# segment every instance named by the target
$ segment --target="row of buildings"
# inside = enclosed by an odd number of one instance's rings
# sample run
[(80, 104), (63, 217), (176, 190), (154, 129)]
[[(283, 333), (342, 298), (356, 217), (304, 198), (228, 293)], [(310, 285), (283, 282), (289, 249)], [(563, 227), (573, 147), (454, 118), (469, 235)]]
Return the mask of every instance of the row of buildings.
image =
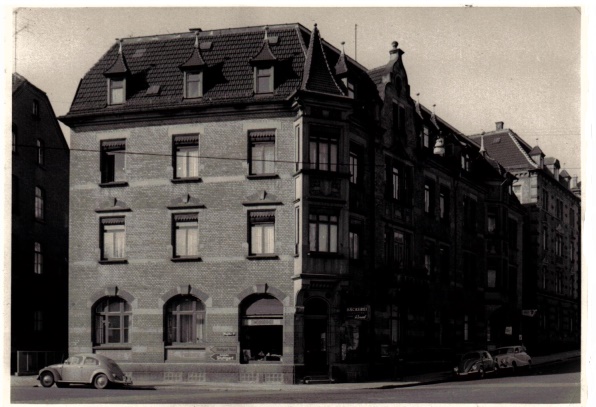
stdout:
[(274, 26), (202, 31), (120, 40), (82, 78), (70, 109), (60, 120), (71, 128), (68, 278), (68, 353), (97, 352), (116, 359), (133, 378), (184, 381), (297, 382), (306, 376), (320, 375), (341, 380), (356, 380), (389, 375), (397, 358), (415, 362), (420, 368), (472, 348), (489, 348), (522, 342), (537, 353), (541, 347), (578, 348), (580, 333), (580, 191), (555, 159), (548, 158), (498, 122), (495, 132), (467, 137), (411, 98), (402, 50), (393, 42), (386, 65), (370, 71), (322, 39), (316, 24), (312, 32), (297, 23)]

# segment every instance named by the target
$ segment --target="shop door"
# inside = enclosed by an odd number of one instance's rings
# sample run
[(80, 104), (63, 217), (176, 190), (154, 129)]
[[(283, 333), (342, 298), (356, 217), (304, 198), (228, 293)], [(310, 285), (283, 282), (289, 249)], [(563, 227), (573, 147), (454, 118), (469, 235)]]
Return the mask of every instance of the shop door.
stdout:
[(328, 357), (327, 353), (328, 347), (328, 328), (327, 305), (323, 300), (314, 300), (305, 306), (305, 324), (304, 328), (305, 348), (305, 365), (306, 369), (309, 374), (328, 374)]

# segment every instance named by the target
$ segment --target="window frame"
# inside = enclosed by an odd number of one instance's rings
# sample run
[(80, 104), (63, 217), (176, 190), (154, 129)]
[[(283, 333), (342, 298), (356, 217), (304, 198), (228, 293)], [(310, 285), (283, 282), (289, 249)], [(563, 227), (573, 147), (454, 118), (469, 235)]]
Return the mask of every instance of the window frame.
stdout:
[[(175, 182), (179, 182), (199, 180), (200, 166), (200, 149), (199, 151), (200, 142), (198, 133), (191, 133), (189, 134), (177, 134), (172, 137), (172, 152), (173, 180)], [(179, 169), (182, 160), (186, 164), (183, 170)]]
[(43, 248), (41, 243), (36, 241), (37, 242), (34, 242), (34, 274), (39, 275), (45, 274), (44, 273), (44, 263)]
[[(195, 296), (189, 294), (187, 295), (178, 295), (170, 298), (164, 306), (164, 339), (166, 346), (188, 345), (199, 344), (205, 342), (206, 324), (206, 308), (204, 303)], [(183, 325), (190, 323), (190, 328), (188, 331), (192, 340), (182, 340)], [(193, 308), (189, 310), (184, 309), (180, 309), (183, 304), (190, 302)], [(190, 316), (190, 319), (182, 318)]]
[[(108, 78), (108, 105), (112, 106), (123, 105), (126, 101), (126, 78)], [(117, 90), (121, 90), (121, 95), (118, 94)], [(121, 96), (120, 99), (116, 97)]]
[[(339, 230), (340, 223), (339, 222), (339, 213), (334, 211), (319, 211), (313, 210), (309, 215), (309, 253), (338, 254), (340, 245), (339, 242), (340, 235)], [(325, 235), (325, 229), (326, 231), (326, 241), (320, 238)], [(335, 236), (335, 245), (331, 244)]]
[[(274, 69), (273, 65), (269, 65), (265, 66), (254, 66), (254, 90), (256, 94), (272, 94), (274, 91)], [(267, 84), (265, 88), (262, 88), (261, 83), (261, 79), (266, 79)]]
[(32, 102), (32, 116), (35, 118), (39, 118), (40, 115), (39, 110), (39, 101), (34, 99)]
[[(129, 302), (118, 296), (106, 296), (97, 301), (93, 307), (93, 346), (97, 346), (131, 344), (132, 313), (132, 308)], [(119, 341), (110, 341), (110, 331), (118, 332)], [(115, 328), (110, 328), (111, 320), (116, 317), (119, 325)], [(119, 304), (117, 310), (111, 310), (111, 305), (115, 303)], [(100, 306), (102, 310), (99, 312)]]
[[(203, 97), (204, 79), (203, 70), (190, 70), (184, 72), (184, 99), (199, 99)], [(196, 91), (196, 95), (192, 91)], [(196, 77), (198, 79), (193, 79)], [(193, 85), (193, 87), (190, 86)]]
[[(276, 176), (276, 161), (277, 151), (275, 129), (266, 129), (262, 130), (250, 130), (248, 133), (248, 155), (249, 177), (255, 177), (253, 178), (272, 176)], [(260, 152), (260, 156), (255, 156), (259, 149), (263, 149)]]
[[(339, 156), (340, 146), (341, 128), (321, 125), (311, 125), (309, 137), (309, 164), (311, 169), (315, 169), (320, 171), (335, 172), (339, 171)], [(321, 159), (324, 155), (327, 162), (322, 162)], [(322, 146), (326, 146), (326, 152), (322, 151)]]
[[(185, 259), (199, 259), (199, 238), (200, 240), (198, 217), (198, 212), (193, 212), (191, 213), (177, 213), (172, 215), (172, 259), (184, 260)], [(180, 244), (178, 231), (182, 231), (180, 230), (186, 231), (185, 236), (185, 245)], [(190, 235), (188, 235), (194, 231), (195, 234), (194, 239), (195, 240), (191, 251), (191, 243), (189, 243)], [(182, 245), (185, 249), (183, 254), (179, 250)]]
[[(126, 228), (125, 217), (121, 216), (116, 217), (104, 217), (100, 218), (100, 263), (126, 262)], [(106, 241), (107, 235), (113, 235), (112, 242), (111, 252), (115, 254), (110, 258), (106, 252)], [(116, 257), (116, 253), (118, 250), (122, 251), (122, 257)], [(116, 241), (118, 235), (121, 235), (121, 244)], [(121, 245), (121, 249), (116, 248)]]
[(35, 211), (34, 213), (36, 221), (45, 221), (45, 192), (40, 186), (35, 186), (35, 200), (34, 205)]
[[(276, 238), (275, 215), (275, 210), (256, 210), (248, 212), (248, 235), (249, 257), (257, 258), (258, 257), (272, 257), (276, 256)], [(260, 240), (257, 247), (255, 232), (260, 229)], [(267, 244), (267, 238), (272, 238), (268, 246)], [(272, 236), (265, 232), (272, 232)]]
[[(126, 159), (127, 155), (126, 150), (126, 139), (110, 139), (100, 141), (100, 168), (101, 180), (100, 185), (127, 185), (126, 178)], [(121, 160), (121, 166), (118, 164)], [(121, 156), (116, 155), (121, 153)]]
[(37, 139), (36, 142), (36, 150), (37, 154), (36, 159), (37, 165), (41, 166), (45, 165), (45, 143), (42, 139)]

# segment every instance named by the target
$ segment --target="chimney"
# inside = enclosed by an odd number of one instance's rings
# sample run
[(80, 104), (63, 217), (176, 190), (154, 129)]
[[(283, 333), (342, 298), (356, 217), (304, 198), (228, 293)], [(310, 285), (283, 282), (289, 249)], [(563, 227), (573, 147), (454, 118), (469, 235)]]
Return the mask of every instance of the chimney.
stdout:
[(570, 190), (571, 189), (576, 189), (577, 187), (578, 178), (579, 177), (575, 176), (571, 178)]
[(496, 128), (497, 132), (499, 130), (503, 130), (504, 124), (504, 122), (503, 121), (499, 121), (497, 122), (496, 123)]

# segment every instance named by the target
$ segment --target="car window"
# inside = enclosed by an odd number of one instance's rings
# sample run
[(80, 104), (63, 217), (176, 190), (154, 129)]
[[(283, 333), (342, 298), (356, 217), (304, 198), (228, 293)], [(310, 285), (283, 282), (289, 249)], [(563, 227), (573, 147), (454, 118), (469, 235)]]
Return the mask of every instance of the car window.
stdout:
[(513, 353), (513, 348), (508, 348), (507, 351), (507, 353)]
[(73, 356), (65, 361), (65, 364), (72, 365), (76, 365), (81, 363), (82, 358), (78, 356)]
[(90, 357), (86, 357), (84, 363), (84, 365), (99, 365), (98, 359), (97, 361), (96, 359)]

